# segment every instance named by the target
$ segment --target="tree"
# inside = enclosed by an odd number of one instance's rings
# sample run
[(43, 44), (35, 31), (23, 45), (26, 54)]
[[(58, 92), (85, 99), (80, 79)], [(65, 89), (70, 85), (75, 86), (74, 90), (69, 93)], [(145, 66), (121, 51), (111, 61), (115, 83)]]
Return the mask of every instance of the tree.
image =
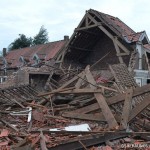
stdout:
[(23, 34), (19, 34), (19, 38), (15, 39), (14, 42), (12, 42), (8, 47), (9, 52), (11, 50), (23, 48), (32, 46), (42, 44), (44, 44), (48, 42), (48, 33), (46, 29), (45, 30), (44, 26), (41, 26), (41, 27), (38, 34), (32, 39), (31, 37), (29, 38), (27, 37)]
[(41, 26), (41, 27), (38, 34), (34, 37), (33, 42), (32, 44), (35, 45), (44, 44), (48, 42), (48, 33), (46, 29), (45, 30), (44, 26)]
[(32, 37), (28, 38), (23, 34), (19, 34), (19, 38), (15, 39), (14, 42), (11, 43), (8, 48), (10, 51), (16, 49), (25, 48), (26, 47), (30, 47), (32, 44), (32, 38), (30, 38)]

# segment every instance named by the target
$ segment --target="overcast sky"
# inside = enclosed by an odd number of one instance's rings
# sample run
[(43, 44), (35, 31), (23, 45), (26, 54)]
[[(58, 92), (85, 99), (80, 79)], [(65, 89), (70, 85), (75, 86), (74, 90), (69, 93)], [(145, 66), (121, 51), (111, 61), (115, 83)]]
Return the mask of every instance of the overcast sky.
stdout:
[(64, 34), (70, 36), (73, 32), (74, 28), (78, 25), (82, 18), (85, 13), (85, 11), (91, 8), (99, 11), (105, 13), (118, 17), (134, 30), (137, 32), (145, 30), (150, 38), (150, 1), (148, 0), (0, 0), (0, 7), (1, 5), (0, 14), (0, 51), (4, 47), (6, 47), (17, 38), (19, 34), (24, 34), (28, 37), (32, 37), (37, 34), (41, 26), (44, 25), (47, 30), (49, 34), (49, 41), (55, 41), (63, 39)]

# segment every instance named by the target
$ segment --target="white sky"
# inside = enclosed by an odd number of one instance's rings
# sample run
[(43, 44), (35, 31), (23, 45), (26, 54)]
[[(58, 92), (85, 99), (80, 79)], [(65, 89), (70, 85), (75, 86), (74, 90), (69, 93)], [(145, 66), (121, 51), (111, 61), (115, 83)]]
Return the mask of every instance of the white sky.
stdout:
[(28, 37), (32, 37), (37, 34), (41, 26), (44, 25), (47, 30), (49, 34), (49, 40), (54, 41), (63, 39), (64, 34), (69, 36), (73, 33), (74, 29), (78, 24), (81, 20), (85, 13), (85, 11), (91, 8), (99, 11), (105, 13), (115, 16), (119, 18), (134, 30), (137, 32), (145, 30), (150, 38), (150, 21), (149, 17), (150, 13), (150, 0), (0, 0), (0, 7), (1, 5), (0, 14), (0, 51), (4, 47), (6, 47), (17, 38), (19, 34), (24, 34)]

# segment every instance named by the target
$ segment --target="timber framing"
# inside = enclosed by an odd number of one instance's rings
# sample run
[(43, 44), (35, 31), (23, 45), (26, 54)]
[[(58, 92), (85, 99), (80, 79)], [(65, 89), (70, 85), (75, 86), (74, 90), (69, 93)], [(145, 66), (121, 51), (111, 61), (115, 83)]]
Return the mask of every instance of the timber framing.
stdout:
[[(126, 42), (122, 40), (123, 38), (120, 33), (115, 31), (110, 27), (110, 28), (108, 31), (109, 26), (104, 22), (102, 18), (92, 12), (92, 10), (88, 10), (79, 24), (75, 29), (73, 34), (70, 39), (65, 49), (64, 48), (65, 54), (66, 57), (67, 52), (74, 49), (79, 50), (92, 52), (92, 47), (88, 47), (89, 42), (94, 42), (89, 36), (95, 36), (95, 39), (99, 38), (98, 37), (98, 33), (101, 32), (106, 35), (110, 38), (115, 48), (116, 52), (116, 56), (117, 56), (120, 63), (124, 63), (124, 59), (123, 61), (124, 56), (129, 56), (131, 52), (132, 47), (126, 46), (128, 45), (124, 43)], [(87, 40), (87, 43), (84, 44), (86, 46), (81, 46), (82, 44), (76, 44), (80, 41), (80, 37), (82, 41), (82, 38), (85, 36), (85, 40), (83, 41)], [(65, 58), (65, 56), (62, 61), (63, 63)], [(85, 35), (84, 34), (82, 33), (85, 33)], [(79, 40), (78, 38), (79, 36)], [(78, 34), (79, 33), (81, 34)], [(89, 38), (89, 41), (88, 40)]]

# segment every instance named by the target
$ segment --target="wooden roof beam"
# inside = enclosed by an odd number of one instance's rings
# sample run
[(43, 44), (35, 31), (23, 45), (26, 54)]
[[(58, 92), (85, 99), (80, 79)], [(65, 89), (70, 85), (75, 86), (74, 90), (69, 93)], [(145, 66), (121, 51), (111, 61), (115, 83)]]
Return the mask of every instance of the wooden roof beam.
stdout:
[(89, 31), (87, 30), (89, 29), (80, 30), (82, 29), (75, 29), (75, 33), (76, 32), (80, 31), (82, 34), (82, 32), (96, 36), (99, 34)]
[[(102, 23), (100, 23), (98, 27), (100, 28), (98, 29), (101, 29), (109, 38), (113, 40), (113, 42), (117, 44), (125, 53), (129, 54), (130, 52), (119, 40), (115, 37), (107, 30), (102, 26)], [(88, 13), (88, 17), (96, 24), (99, 23), (89, 14)]]
[(125, 53), (129, 54), (130, 52), (120, 41), (109, 32), (102, 26), (99, 26), (99, 27), (107, 36), (113, 40), (113, 42), (115, 42)]
[(98, 27), (100, 24), (101, 26), (101, 23), (97, 23), (97, 24), (92, 25), (79, 28), (75, 28), (74, 32), (75, 30), (75, 32), (83, 30), (86, 30), (91, 28)]
[(72, 46), (69, 46), (69, 48), (72, 48), (83, 51), (91, 51), (89, 52), (93, 51), (88, 49), (76, 47)]

